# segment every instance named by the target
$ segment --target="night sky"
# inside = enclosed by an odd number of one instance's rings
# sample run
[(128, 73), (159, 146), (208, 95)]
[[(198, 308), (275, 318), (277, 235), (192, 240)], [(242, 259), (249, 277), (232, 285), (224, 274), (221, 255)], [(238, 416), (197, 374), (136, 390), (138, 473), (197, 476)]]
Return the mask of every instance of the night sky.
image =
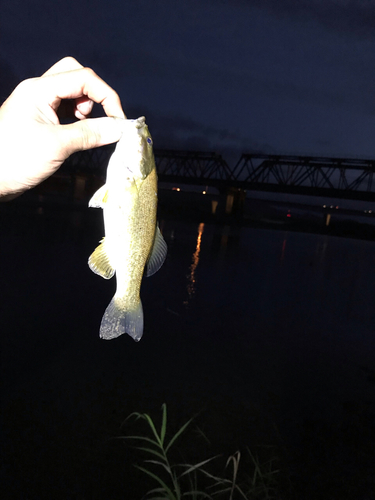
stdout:
[(375, 157), (375, 1), (325, 0), (235, 0), (227, 2), (217, 0), (161, 1), (76, 1), (17, 0), (1, 5), (0, 69), (1, 79), (0, 94), (3, 99), (18, 81), (31, 76), (38, 76), (65, 54), (75, 56), (83, 65), (90, 66), (120, 94), (124, 109), (129, 117), (146, 116), (156, 147), (217, 151), (237, 159), (242, 152), (258, 151), (272, 153)]

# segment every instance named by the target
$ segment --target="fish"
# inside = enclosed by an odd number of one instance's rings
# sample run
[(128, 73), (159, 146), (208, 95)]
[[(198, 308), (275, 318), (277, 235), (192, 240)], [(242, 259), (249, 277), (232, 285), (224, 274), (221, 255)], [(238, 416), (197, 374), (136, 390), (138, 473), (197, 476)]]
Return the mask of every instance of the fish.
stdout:
[(153, 150), (153, 141), (144, 117), (126, 120), (126, 127), (111, 156), (108, 164), (105, 183), (92, 197), (89, 202), (89, 207), (103, 209), (104, 229), (105, 235), (89, 258), (87, 263), (92, 271), (105, 279), (109, 279), (116, 275), (116, 291), (102, 318), (99, 335), (102, 339), (110, 340), (126, 333), (136, 341), (140, 340), (143, 334), (144, 322), (140, 291), (143, 275), (150, 276), (157, 272), (165, 261), (167, 251), (167, 247), (157, 223), (157, 175)]

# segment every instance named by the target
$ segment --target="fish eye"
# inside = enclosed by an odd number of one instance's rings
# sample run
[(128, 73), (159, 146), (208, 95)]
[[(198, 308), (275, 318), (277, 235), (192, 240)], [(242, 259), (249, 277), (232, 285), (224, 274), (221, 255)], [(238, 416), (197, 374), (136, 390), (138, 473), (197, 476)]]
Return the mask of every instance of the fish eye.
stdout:
[(152, 145), (152, 139), (149, 137), (147, 137), (147, 143), (151, 145)]

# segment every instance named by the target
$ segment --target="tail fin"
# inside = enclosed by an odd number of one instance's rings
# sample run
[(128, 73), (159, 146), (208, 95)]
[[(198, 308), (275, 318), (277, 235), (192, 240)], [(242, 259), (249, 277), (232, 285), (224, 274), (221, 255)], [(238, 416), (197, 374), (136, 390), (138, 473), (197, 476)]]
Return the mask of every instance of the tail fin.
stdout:
[(140, 299), (137, 306), (131, 310), (124, 305), (121, 299), (113, 297), (103, 316), (100, 329), (100, 337), (106, 340), (110, 340), (126, 333), (132, 337), (135, 341), (139, 341), (143, 334), (143, 311)]

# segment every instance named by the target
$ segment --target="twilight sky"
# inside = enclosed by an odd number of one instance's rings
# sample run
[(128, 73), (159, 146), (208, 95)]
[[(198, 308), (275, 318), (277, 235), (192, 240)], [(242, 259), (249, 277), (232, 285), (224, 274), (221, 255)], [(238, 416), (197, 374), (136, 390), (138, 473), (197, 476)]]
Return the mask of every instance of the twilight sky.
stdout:
[(90, 66), (119, 93), (126, 113), (130, 119), (145, 114), (157, 149), (161, 147), (223, 152), (227, 159), (239, 157), (242, 152), (259, 151), (263, 152), (375, 158), (375, 0), (173, 0), (57, 0), (12, 0), (1, 5), (0, 30), (0, 98), (4, 99), (18, 81), (31, 76), (38, 76), (64, 55), (73, 55), (84, 65)]

